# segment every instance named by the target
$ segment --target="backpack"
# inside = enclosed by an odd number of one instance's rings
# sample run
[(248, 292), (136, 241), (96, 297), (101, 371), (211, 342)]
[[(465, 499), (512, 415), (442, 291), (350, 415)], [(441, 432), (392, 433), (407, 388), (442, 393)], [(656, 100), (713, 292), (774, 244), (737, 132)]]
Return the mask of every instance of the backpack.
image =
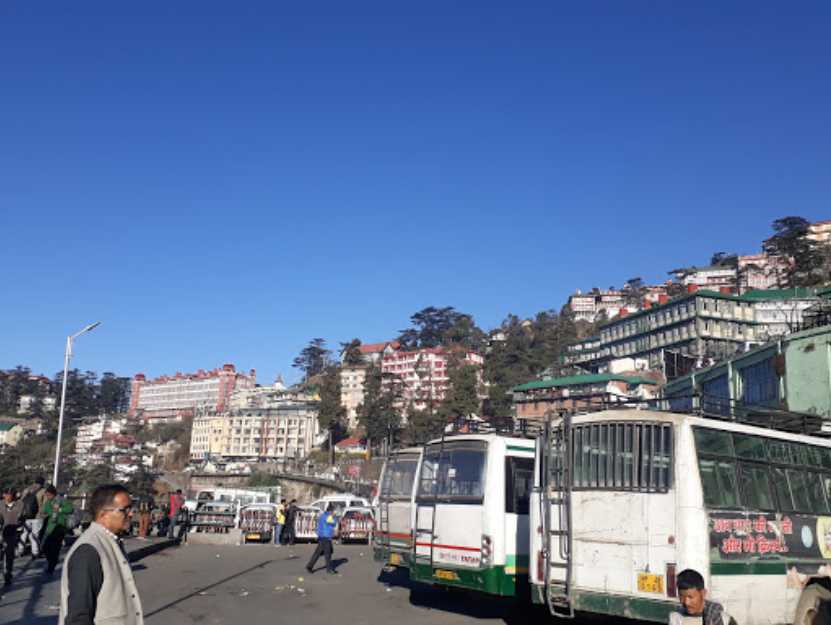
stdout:
[(22, 502), (21, 519), (26, 520), (36, 518), (39, 510), (36, 494), (31, 492), (24, 496)]

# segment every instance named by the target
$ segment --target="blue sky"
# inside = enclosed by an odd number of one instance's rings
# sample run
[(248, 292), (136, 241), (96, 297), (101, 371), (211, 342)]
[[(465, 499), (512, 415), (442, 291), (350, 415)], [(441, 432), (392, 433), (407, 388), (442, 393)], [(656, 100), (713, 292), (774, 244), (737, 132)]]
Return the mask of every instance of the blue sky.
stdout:
[(618, 284), (635, 275), (658, 282), (675, 266), (705, 262), (715, 250), (754, 252), (777, 217), (796, 213), (810, 219), (831, 218), (831, 44), (829, 3), (766, 3), (555, 2), (285, 3), (148, 2), (129, 7), (107, 1), (53, 5), (10, 0), (0, 4), (0, 258), (5, 268), (0, 309), (0, 368), (24, 364), (50, 375), (61, 368), (64, 336), (97, 319), (104, 324), (76, 344), (75, 367), (155, 375), (235, 363), (269, 383), (279, 371), (292, 378), (291, 360), (309, 339), (382, 341), (406, 327), (410, 314), (428, 305), (452, 305), (491, 329), (509, 313), (527, 315), (561, 305), (573, 289)]

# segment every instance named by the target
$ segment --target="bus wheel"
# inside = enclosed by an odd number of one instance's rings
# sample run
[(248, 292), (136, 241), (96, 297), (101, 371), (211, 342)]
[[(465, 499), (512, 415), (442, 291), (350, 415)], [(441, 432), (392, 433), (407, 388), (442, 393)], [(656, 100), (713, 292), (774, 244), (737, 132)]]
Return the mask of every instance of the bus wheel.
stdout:
[(831, 625), (831, 620), (829, 612), (829, 601), (831, 601), (831, 591), (817, 584), (811, 584), (804, 589), (798, 602), (794, 619), (794, 625)]

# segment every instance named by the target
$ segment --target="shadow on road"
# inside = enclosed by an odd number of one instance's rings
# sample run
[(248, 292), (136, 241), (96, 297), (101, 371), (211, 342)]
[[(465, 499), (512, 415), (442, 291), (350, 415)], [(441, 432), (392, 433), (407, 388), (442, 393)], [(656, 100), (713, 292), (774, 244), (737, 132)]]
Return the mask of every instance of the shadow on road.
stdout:
[(256, 570), (262, 568), (278, 560), (270, 559), (248, 568), (233, 574), (206, 586), (197, 589), (190, 593), (172, 601), (144, 615), (145, 620), (152, 616), (169, 609), (189, 599), (234, 579)]

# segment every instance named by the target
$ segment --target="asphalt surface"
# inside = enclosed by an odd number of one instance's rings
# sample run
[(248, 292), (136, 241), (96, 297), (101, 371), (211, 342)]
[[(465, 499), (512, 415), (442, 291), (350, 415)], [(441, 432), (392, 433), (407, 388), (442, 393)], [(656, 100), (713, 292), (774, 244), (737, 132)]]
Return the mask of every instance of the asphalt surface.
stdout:
[[(365, 545), (335, 545), (336, 576), (325, 573), (322, 558), (314, 575), (309, 575), (304, 567), (315, 545), (298, 545), (293, 548), (262, 545), (228, 546), (186, 545), (161, 551), (134, 564), (135, 577), (140, 590), (147, 625), (191, 624), (210, 625), (273, 625), (283, 623), (295, 625), (385, 624), (406, 625), (477, 623), (497, 623), (520, 624), (553, 622), (544, 609), (485, 597), (480, 595), (409, 584), (407, 577), (400, 572), (384, 573), (372, 558), (370, 549)], [(57, 622), (59, 576), (45, 582), (38, 573), (43, 567), (41, 559), (22, 571), (11, 590), (0, 600), (0, 623), (7, 625), (51, 625)]]

